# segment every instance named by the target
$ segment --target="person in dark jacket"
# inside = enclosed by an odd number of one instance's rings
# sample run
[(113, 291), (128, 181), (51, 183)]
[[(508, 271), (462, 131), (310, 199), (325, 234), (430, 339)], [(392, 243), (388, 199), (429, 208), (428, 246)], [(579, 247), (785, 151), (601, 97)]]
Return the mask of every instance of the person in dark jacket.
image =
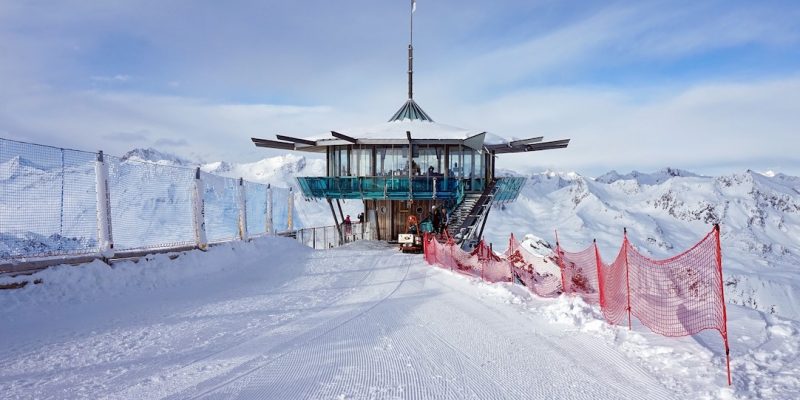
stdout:
[(437, 208), (436, 206), (433, 206), (431, 211), (431, 215), (430, 217), (433, 228), (433, 232), (435, 233), (439, 233), (441, 228), (441, 214)]

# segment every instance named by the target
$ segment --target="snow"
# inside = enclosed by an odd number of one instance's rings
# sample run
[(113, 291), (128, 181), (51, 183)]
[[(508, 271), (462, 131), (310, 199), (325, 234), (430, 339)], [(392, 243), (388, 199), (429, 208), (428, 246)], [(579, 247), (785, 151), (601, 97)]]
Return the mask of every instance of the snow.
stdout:
[(240, 242), (184, 253), (174, 260), (164, 254), (108, 266), (99, 262), (79, 267), (60, 266), (26, 278), (2, 278), (2, 283), (23, 279), (42, 279), (42, 283), (11, 291), (0, 291), (0, 334), (6, 344), (0, 355), (0, 392), (7, 398), (516, 398), (632, 399), (647, 398), (761, 398), (790, 399), (800, 395), (800, 352), (796, 338), (800, 324), (739, 306), (729, 306), (734, 387), (727, 387), (721, 341), (715, 330), (687, 338), (661, 338), (636, 325), (633, 331), (605, 324), (598, 309), (576, 298), (541, 299), (529, 294), (523, 287), (506, 284), (493, 285), (424, 264), (420, 255), (404, 255), (380, 242), (360, 242), (333, 250), (313, 251), (285, 238), (261, 238), (248, 243)]
[(591, 179), (575, 173), (544, 172), (531, 174), (516, 202), (493, 208), (489, 215), (485, 233), (487, 240), (496, 244), (506, 243), (510, 229), (518, 236), (534, 232), (554, 245), (556, 229), (562, 246), (570, 252), (587, 248), (595, 238), (602, 256), (608, 262), (616, 256), (622, 241), (623, 228), (627, 228), (629, 239), (640, 252), (656, 259), (669, 258), (689, 248), (710, 231), (713, 223), (720, 222), (722, 235), (723, 273), (726, 281), (726, 301), (800, 321), (800, 195), (800, 179), (782, 174), (771, 177), (750, 171), (742, 173), (716, 177), (706, 177), (671, 168), (654, 173), (605, 174), (603, 179)]
[[(271, 398), (751, 398), (791, 399), (800, 397), (800, 207), (800, 178), (777, 173), (743, 173), (710, 178), (671, 168), (653, 173), (607, 174), (594, 180), (579, 174), (548, 171), (531, 175), (517, 202), (493, 208), (484, 233), (499, 251), (512, 230), (526, 248), (544, 259), (551, 254), (554, 228), (567, 250), (580, 250), (596, 238), (603, 257), (609, 259), (618, 251), (623, 227), (638, 250), (657, 259), (672, 256), (692, 245), (720, 221), (734, 386), (726, 386), (723, 344), (716, 330), (685, 338), (660, 338), (633, 320), (633, 330), (606, 325), (598, 309), (576, 298), (540, 299), (514, 284), (491, 285), (422, 264), (420, 256), (403, 255), (381, 243), (361, 242), (334, 250), (312, 251), (288, 239), (269, 237), (184, 253), (174, 260), (165, 254), (107, 265), (98, 261), (78, 267), (59, 266), (28, 277), (0, 278), (0, 284), (41, 279), (42, 283), (0, 292), (0, 335), (6, 344), (0, 354), (0, 398), (183, 398), (206, 397)], [(12, 236), (2, 238), (5, 246), (17, 240), (50, 246), (94, 247), (94, 225), (68, 225), (88, 231), (64, 237), (35, 233), (35, 228), (54, 233), (54, 227), (25, 225), (24, 208), (59, 190), (61, 172), (18, 156), (0, 164), (4, 190), (24, 192), (31, 200), (2, 205), (5, 221), (14, 222)], [(295, 176), (324, 175), (324, 161), (289, 155), (243, 164), (218, 162), (201, 165), (204, 172), (276, 186), (276, 223), (285, 223), (288, 187), (296, 187)], [(139, 174), (130, 179), (131, 195), (141, 194), (114, 207), (137, 219), (153, 221), (157, 229), (175, 221), (178, 215), (162, 205), (188, 203), (188, 199), (174, 194), (168, 177)], [(62, 173), (87, 200), (70, 208), (76, 216), (93, 213), (92, 158), (85, 164), (70, 165)], [(331, 225), (330, 210), (325, 202), (305, 201), (295, 189), (295, 226)], [(139, 151), (127, 158), (124, 165), (145, 161), (165, 166), (184, 166), (185, 159), (151, 151)], [(132, 234), (132, 243), (159, 236), (145, 228), (115, 233), (118, 240)], [(141, 195), (144, 184), (164, 186), (166, 194)], [(361, 201), (347, 201), (343, 211), (354, 216), (362, 206)], [(221, 194), (229, 190), (224, 184), (211, 186)], [(38, 192), (21, 190), (37, 183)], [(74, 235), (88, 241), (71, 243)]]
[[(359, 139), (394, 139), (407, 140), (406, 132), (410, 131), (412, 139), (432, 139), (463, 140), (485, 132), (481, 130), (474, 130), (461, 128), (435, 122), (405, 119), (400, 121), (392, 121), (375, 125), (362, 127), (350, 127), (338, 129), (334, 131)], [(484, 140), (484, 144), (497, 144), (507, 142), (502, 137), (487, 132)], [(311, 140), (334, 139), (330, 133), (326, 133), (305, 138)]]

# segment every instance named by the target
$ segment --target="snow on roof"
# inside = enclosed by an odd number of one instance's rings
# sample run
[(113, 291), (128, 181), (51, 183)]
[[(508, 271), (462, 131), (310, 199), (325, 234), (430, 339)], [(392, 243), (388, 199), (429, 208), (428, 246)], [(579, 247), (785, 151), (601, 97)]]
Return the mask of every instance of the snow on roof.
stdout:
[[(438, 123), (419, 120), (412, 120), (406, 119), (404, 120), (388, 122), (371, 126), (337, 130), (335, 131), (357, 139), (401, 139), (405, 140), (407, 131), (411, 132), (412, 139), (433, 139), (456, 140), (463, 140), (474, 136), (483, 133), (483, 131), (466, 129)], [(503, 139), (495, 135), (487, 133), (485, 142), (500, 143), (506, 142)], [(307, 138), (311, 140), (332, 139), (331, 134), (319, 135)]]

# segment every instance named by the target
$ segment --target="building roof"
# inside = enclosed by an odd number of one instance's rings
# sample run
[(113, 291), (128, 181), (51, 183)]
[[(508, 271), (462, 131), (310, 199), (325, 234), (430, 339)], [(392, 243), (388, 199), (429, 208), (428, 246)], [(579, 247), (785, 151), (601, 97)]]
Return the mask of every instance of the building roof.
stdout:
[(408, 120), (419, 120), (423, 121), (434, 122), (432, 118), (412, 99), (408, 99), (394, 115), (390, 118), (389, 122)]

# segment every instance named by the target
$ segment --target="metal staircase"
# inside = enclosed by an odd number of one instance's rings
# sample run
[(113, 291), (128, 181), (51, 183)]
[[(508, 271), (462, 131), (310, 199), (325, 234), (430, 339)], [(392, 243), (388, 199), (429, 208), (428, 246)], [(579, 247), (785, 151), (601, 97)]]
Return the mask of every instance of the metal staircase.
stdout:
[(469, 248), (473, 244), (479, 240), (483, 230), (483, 225), (492, 205), (492, 200), (495, 189), (495, 183), (491, 182), (486, 187), (484, 191), (480, 194), (474, 193), (465, 194), (464, 200), (450, 213), (450, 222), (448, 226), (448, 233), (463, 247)]

